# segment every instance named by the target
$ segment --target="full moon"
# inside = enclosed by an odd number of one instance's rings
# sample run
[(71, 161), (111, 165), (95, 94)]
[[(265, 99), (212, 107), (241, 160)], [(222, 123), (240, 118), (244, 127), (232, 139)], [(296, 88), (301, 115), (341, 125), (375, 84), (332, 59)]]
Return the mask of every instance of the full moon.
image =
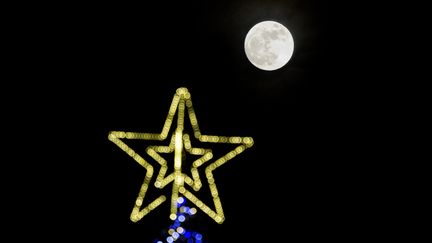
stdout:
[(291, 34), (287, 28), (278, 22), (272, 21), (264, 21), (257, 24), (250, 29), (246, 36), (244, 45), (246, 56), (253, 65), (262, 70), (271, 71), (281, 68), (291, 59), (294, 48), (294, 42)]

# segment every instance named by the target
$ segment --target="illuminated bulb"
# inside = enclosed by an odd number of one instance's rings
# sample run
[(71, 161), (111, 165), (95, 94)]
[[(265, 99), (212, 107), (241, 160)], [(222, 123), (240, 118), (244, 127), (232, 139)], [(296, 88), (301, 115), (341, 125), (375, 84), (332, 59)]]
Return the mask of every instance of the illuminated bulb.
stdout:
[(167, 241), (168, 243), (172, 243), (174, 241), (173, 237), (169, 236), (168, 238), (167, 236)]
[(136, 205), (139, 206), (143, 205), (142, 204), (142, 199), (138, 198), (136, 201)]
[(183, 234), (185, 230), (181, 227), (178, 227), (176, 230), (178, 233)]
[(194, 208), (192, 208), (189, 210), (189, 214), (192, 215), (196, 214), (197, 212), (198, 211)]
[(185, 213), (189, 213), (190, 209), (189, 207), (185, 207), (184, 211)]
[(217, 223), (221, 223), (222, 222), (222, 218), (220, 216), (216, 216), (215, 219), (215, 220)]
[(184, 215), (180, 215), (178, 218), (178, 219), (180, 222), (184, 222), (186, 218), (185, 217)]
[(185, 201), (183, 197), (179, 197), (177, 200), (177, 203), (180, 204), (184, 203)]
[(190, 177), (186, 177), (185, 180), (186, 183), (188, 184), (192, 184), (193, 182), (193, 181)]

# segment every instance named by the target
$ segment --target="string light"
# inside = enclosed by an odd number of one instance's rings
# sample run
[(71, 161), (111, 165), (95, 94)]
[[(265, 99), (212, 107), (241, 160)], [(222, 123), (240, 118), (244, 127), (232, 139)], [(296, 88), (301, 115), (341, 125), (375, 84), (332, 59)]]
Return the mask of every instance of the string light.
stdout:
[[(203, 243), (203, 235), (195, 231), (188, 230), (180, 225), (190, 219), (194, 215), (191, 213), (186, 213), (179, 211), (181, 212), (177, 212), (177, 218), (172, 221), (174, 221), (168, 228), (167, 232), (163, 233), (162, 239), (166, 241), (158, 240), (153, 241), (157, 243), (174, 242), (200, 243)], [(177, 208), (182, 208), (186, 201), (183, 197), (179, 197), (177, 201)], [(197, 210), (193, 208), (192, 209)]]
[[(113, 131), (109, 133), (108, 138), (110, 140), (142, 166), (146, 169), (146, 174), (130, 217), (133, 222), (137, 222), (150, 212), (166, 201), (166, 197), (163, 195), (151, 202), (147, 206), (143, 206), (144, 199), (154, 173), (153, 166), (127, 145), (123, 140), (132, 139), (155, 141), (163, 141), (167, 139), (169, 132), (174, 121), (174, 117), (177, 113), (176, 127), (172, 135), (168, 146), (147, 146), (146, 153), (156, 161), (160, 166), (154, 185), (157, 188), (161, 189), (172, 182), (170, 219), (174, 220), (178, 219), (177, 213), (178, 209), (177, 204), (181, 194), (210, 217), (217, 223), (222, 223), (225, 218), (215, 179), (213, 173), (216, 169), (243, 152), (254, 144), (252, 137), (226, 136), (202, 135), (198, 125), (198, 121), (193, 106), (190, 94), (186, 88), (179, 88), (174, 96), (166, 119), (160, 134), (154, 133), (139, 133), (133, 132)], [(193, 131), (193, 136), (200, 142), (208, 146), (214, 143), (233, 144), (235, 148), (216, 160), (210, 162), (213, 157), (212, 149), (193, 147), (191, 143), (190, 136), (184, 129), (185, 114), (187, 114)], [(185, 188), (185, 183), (196, 191), (201, 190), (202, 184), (199, 171), (204, 164), (206, 166), (204, 170), (207, 181), (214, 204), (214, 210), (202, 201), (190, 191)], [(200, 157), (192, 163), (190, 170), (192, 178), (182, 172), (182, 157), (183, 151)], [(174, 153), (174, 171), (167, 176), (168, 162), (159, 154), (165, 154), (168, 153)]]

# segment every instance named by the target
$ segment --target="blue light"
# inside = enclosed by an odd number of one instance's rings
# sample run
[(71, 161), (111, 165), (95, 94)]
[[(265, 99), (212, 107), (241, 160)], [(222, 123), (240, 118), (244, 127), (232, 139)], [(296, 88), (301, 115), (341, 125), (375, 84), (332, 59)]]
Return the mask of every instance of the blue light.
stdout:
[(157, 240), (153, 241), (153, 243), (165, 243), (163, 242), (172, 243), (178, 241), (190, 243), (203, 243), (203, 235), (197, 232), (189, 231), (180, 225), (187, 220), (193, 217), (193, 216), (197, 211), (197, 209), (193, 207), (181, 206), (187, 202), (183, 197), (179, 197), (177, 201), (177, 205), (179, 210), (176, 215), (176, 218), (170, 222), (174, 222), (168, 227), (168, 233), (163, 233), (164, 237), (163, 238), (167, 237), (165, 241)]
[(185, 217), (184, 215), (180, 215), (178, 218), (178, 219), (180, 222), (184, 222), (186, 218)]

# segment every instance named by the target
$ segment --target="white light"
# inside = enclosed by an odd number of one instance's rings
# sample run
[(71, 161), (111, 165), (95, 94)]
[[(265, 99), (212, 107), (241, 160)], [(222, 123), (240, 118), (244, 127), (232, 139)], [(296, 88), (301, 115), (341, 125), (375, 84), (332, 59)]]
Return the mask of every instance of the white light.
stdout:
[(176, 230), (178, 233), (183, 234), (184, 233), (184, 229), (182, 227), (178, 227)]
[(178, 218), (178, 219), (180, 222), (184, 222), (186, 218), (184, 217), (186, 216), (180, 215)]
[(197, 211), (195, 208), (191, 208), (189, 211), (190, 216), (191, 215), (194, 215)]
[(181, 204), (185, 202), (183, 201), (185, 201), (183, 197), (179, 197), (177, 200), (178, 203)]

